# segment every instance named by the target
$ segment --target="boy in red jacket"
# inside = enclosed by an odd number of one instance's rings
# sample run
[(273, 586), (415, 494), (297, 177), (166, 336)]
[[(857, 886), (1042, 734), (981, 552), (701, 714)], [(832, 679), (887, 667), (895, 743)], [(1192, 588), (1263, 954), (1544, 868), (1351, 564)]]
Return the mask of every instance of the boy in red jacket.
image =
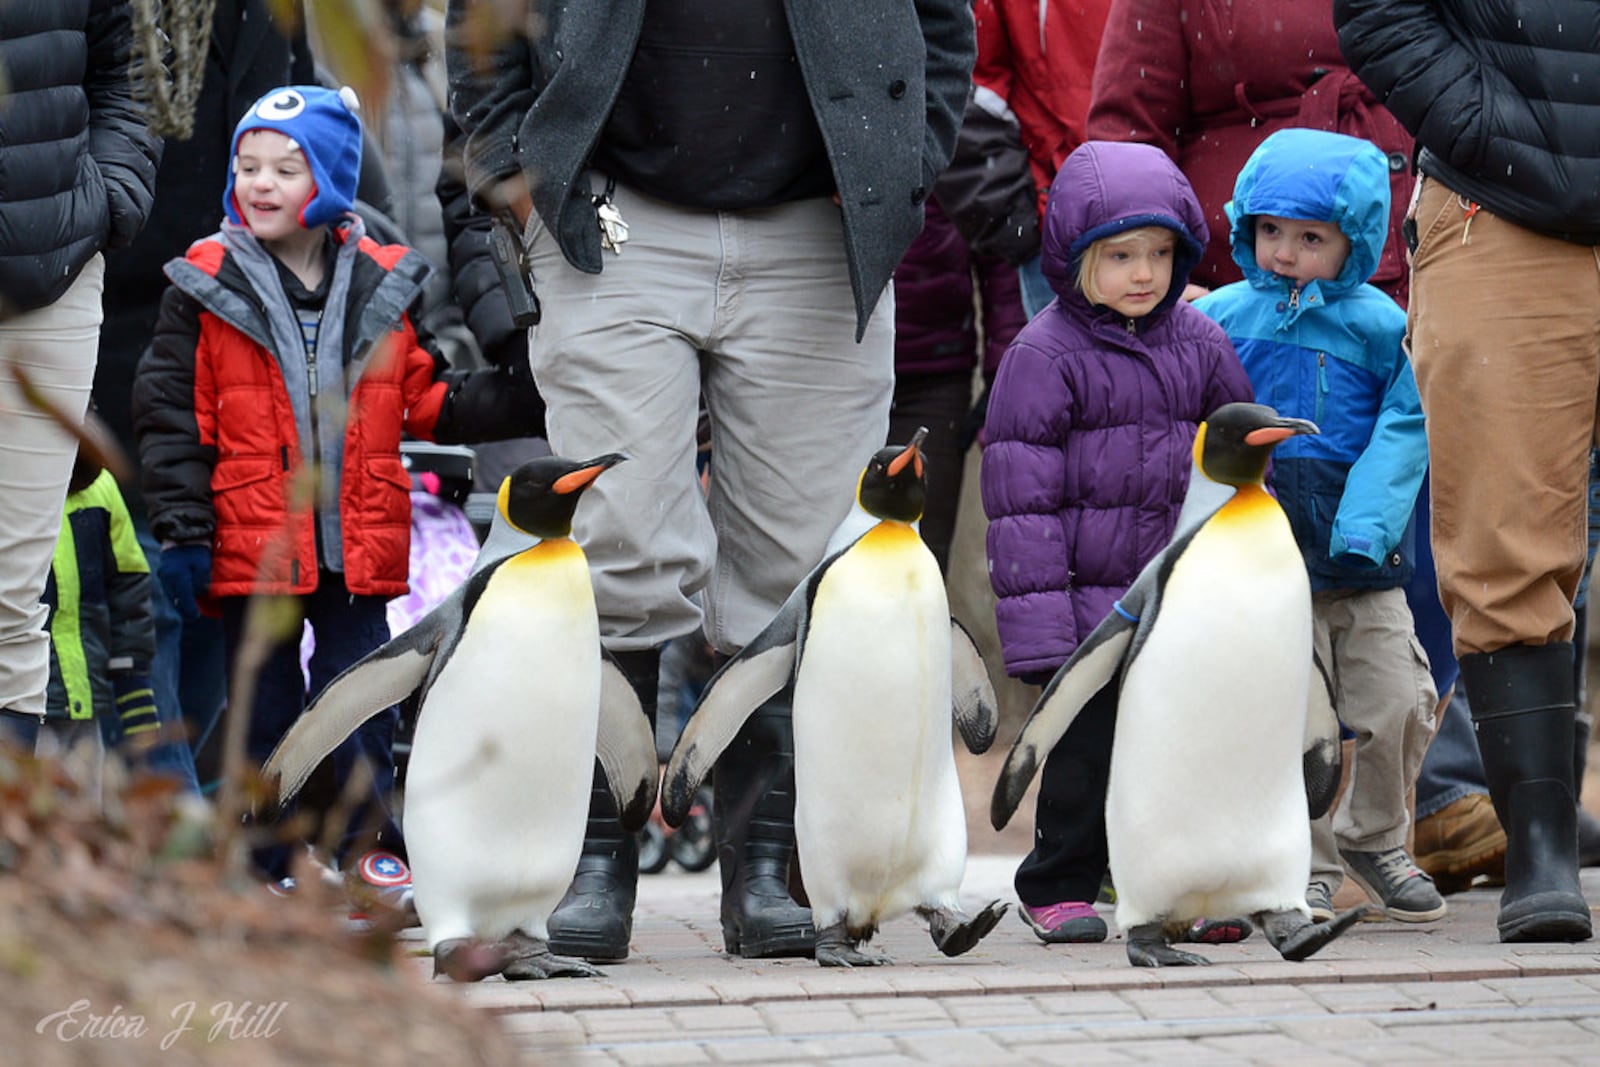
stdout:
[[(486, 440), (540, 432), (543, 411), (526, 366), (452, 374), (409, 315), (431, 269), (421, 255), (400, 245), (378, 246), (351, 211), (360, 163), (361, 131), (353, 92), (292, 85), (268, 93), (247, 112), (235, 131), (221, 230), (166, 266), (169, 282), (152, 345), (141, 361), (132, 399), (152, 531), (162, 544), (161, 579), (181, 614), (192, 618), (204, 607), (221, 611), (231, 672), (245, 636), (247, 599), (253, 595), (293, 596), (315, 635), (308, 687), (298, 659), (299, 628), (278, 636), (256, 679), (247, 746), (251, 759), (263, 762), (315, 692), (389, 638), (384, 603), (407, 591), (410, 479), (398, 453), (402, 434), (438, 441)], [(358, 759), (369, 762), (373, 780), (369, 801), (351, 824), (367, 852), (354, 867), (370, 882), (403, 891), (408, 881), (399, 834), (386, 810), (394, 772), (391, 748), (398, 712), (392, 708), (363, 725), (332, 757), (340, 791)], [(281, 842), (256, 850), (257, 865), (276, 883), (289, 875), (289, 847)], [(361, 854), (347, 831), (335, 859)]]

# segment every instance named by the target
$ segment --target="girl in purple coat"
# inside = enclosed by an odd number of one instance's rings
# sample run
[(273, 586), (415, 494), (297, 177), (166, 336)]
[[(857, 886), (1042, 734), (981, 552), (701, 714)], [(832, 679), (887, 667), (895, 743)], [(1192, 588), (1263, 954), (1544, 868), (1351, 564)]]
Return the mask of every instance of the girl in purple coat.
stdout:
[[(1209, 238), (1203, 212), (1186, 178), (1159, 148), (1133, 143), (1088, 142), (1069, 155), (1052, 182), (1043, 226), (1042, 267), (1057, 297), (1018, 334), (1001, 362), (989, 403), (981, 479), (990, 574), (1006, 671), (1033, 685), (1045, 685), (1172, 535), (1188, 482), (1193, 440), (1201, 420), (1224, 403), (1253, 400), (1251, 385), (1226, 335), (1179, 297)], [(1109, 685), (1087, 705), (1042, 768), (1033, 847), (1014, 877), (1023, 919), (1046, 942), (1101, 941), (1107, 928), (1092, 906), (1108, 867), (1104, 811), (1117, 688)], [(1194, 935), (1211, 941), (1238, 939), (1248, 928), (1201, 922)]]

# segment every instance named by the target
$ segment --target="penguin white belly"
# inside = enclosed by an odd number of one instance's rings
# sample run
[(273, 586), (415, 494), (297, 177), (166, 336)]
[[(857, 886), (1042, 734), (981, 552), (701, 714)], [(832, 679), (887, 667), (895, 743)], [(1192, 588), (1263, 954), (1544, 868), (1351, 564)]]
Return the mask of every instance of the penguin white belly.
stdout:
[(1259, 911), (1302, 908), (1310, 864), (1310, 837), (1300, 755), (1311, 666), (1311, 602), (1304, 564), (1280, 512), (1250, 520), (1251, 535), (1202, 528), (1169, 575), (1155, 623), (1125, 677), (1120, 698), (1107, 798), (1107, 830), (1111, 866), (1118, 890), (1117, 922), (1123, 930), (1149, 922), (1255, 914)]
[(562, 897), (576, 867), (585, 830), (598, 726), (600, 687), (600, 646), (592, 588), (581, 551), (569, 542), (548, 542), (503, 564), (482, 593), (453, 655), (432, 685), (418, 719), (405, 792), (404, 826), (413, 872), (416, 905), (431, 946), (459, 936), (498, 940), (517, 928), (540, 940), (547, 936), (546, 921)]
[(794, 695), (797, 848), (818, 929), (847, 916), (852, 929), (868, 928), (923, 904), (955, 907), (966, 856), (965, 818), (952, 750), (951, 625), (942, 577), (935, 561), (910, 528), (883, 524), (834, 561), (822, 577), (813, 600)]

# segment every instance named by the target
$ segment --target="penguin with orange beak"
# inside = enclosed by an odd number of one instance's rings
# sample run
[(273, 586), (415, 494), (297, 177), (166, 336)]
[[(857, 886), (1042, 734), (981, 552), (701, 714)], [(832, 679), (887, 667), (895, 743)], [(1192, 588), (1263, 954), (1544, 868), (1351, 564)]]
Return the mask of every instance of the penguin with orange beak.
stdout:
[(950, 957), (966, 952), (993, 928), (1006, 909), (998, 900), (970, 916), (958, 900), (966, 859), (966, 826), (951, 739), (952, 716), (969, 750), (980, 753), (990, 747), (997, 727), (996, 699), (979, 653), (966, 631), (950, 617), (943, 576), (914, 527), (926, 500), (922, 429), (909, 444), (881, 449), (870, 459), (858, 483), (857, 502), (877, 523), (811, 571), (764, 630), (711, 678), (668, 763), (663, 786), (663, 815), (672, 826), (682, 822), (702, 778), (754, 709), (792, 681), (796, 843), (816, 933), (816, 961), (823, 966), (867, 966), (892, 962), (885, 956), (860, 949), (883, 922), (914, 911), (926, 921), (936, 947)]
[(1038, 769), (1091, 697), (1117, 677), (1121, 679), (1106, 806), (1107, 843), (1117, 894), (1116, 918), (1134, 966), (1204, 965), (1206, 958), (1170, 947), (1202, 916), (1251, 916), (1286, 960), (1303, 961), (1357, 922), (1364, 908), (1352, 909), (1327, 922), (1313, 923), (1304, 895), (1311, 864), (1310, 812), (1326, 806), (1330, 782), (1337, 784), (1338, 733), (1323, 680), (1314, 667), (1310, 581), (1285, 513), (1262, 485), (1271, 450), (1292, 436), (1320, 432), (1310, 421), (1283, 417), (1265, 405), (1237, 403), (1222, 406), (1202, 423), (1194, 445), (1195, 470), (1173, 541), (1149, 562), (1126, 593), (1049, 682), (1009, 754), (994, 791), (990, 819), (997, 830), (1005, 826)]
[(502, 483), (497, 502), (502, 519), (537, 542), (478, 571), (427, 616), (332, 681), (279, 744), (263, 771), (285, 800), (295, 794), (319, 762), (368, 717), (396, 702), (416, 702), (416, 728), (406, 781), (403, 823), (412, 870), (415, 905), (434, 956), (436, 972), (467, 981), (499, 973), (510, 979), (597, 975), (587, 962), (556, 956), (549, 950), (547, 921), (574, 875), (584, 837), (595, 760), (604, 767), (625, 828), (641, 828), (654, 806), (658, 765), (652, 729), (625, 674), (600, 644), (597, 613), (586, 556), (570, 535), (573, 515), (584, 490), (624, 456), (611, 454), (579, 462), (548, 456), (522, 465)]

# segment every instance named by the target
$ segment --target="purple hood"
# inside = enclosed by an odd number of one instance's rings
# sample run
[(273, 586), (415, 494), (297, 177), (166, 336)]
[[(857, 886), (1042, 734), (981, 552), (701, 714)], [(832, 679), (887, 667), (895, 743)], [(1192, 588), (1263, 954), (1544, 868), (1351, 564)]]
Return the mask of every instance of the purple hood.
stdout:
[(1166, 297), (1151, 315), (1161, 314), (1178, 302), (1192, 270), (1199, 262), (1209, 236), (1202, 209), (1188, 181), (1162, 150), (1144, 144), (1113, 142), (1087, 142), (1068, 155), (1053, 182), (1043, 223), (1041, 259), (1042, 272), (1063, 305), (1073, 313), (1098, 317), (1109, 313), (1091, 305), (1075, 285), (1077, 268), (1084, 252), (1094, 241), (1132, 229), (1155, 225), (1173, 230), (1178, 237), (1172, 285)]

